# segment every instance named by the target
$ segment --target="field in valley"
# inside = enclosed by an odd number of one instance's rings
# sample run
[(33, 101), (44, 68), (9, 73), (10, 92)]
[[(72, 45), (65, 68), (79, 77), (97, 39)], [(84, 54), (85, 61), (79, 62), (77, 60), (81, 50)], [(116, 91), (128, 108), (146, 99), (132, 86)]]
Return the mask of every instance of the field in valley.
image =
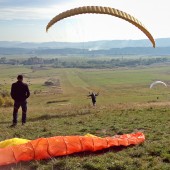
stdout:
[[(24, 75), (24, 80), (29, 86), (31, 92), (31, 96), (28, 100), (28, 117), (26, 125), (21, 126), (21, 109), (19, 112), (19, 118), (17, 127), (13, 128), (9, 128), (12, 122), (12, 107), (0, 107), (0, 141), (16, 137), (30, 139), (35, 139), (41, 137), (47, 137), (63, 135), (84, 135), (88, 133), (102, 137), (134, 132), (141, 131), (145, 134), (146, 140), (142, 145), (124, 148), (113, 148), (95, 153), (86, 153), (74, 154), (69, 156), (52, 158), (48, 160), (24, 162), (0, 168), (5, 170), (12, 169), (31, 169), (43, 170), (47, 169), (66, 170), (122, 170), (126, 169), (130, 170), (141, 169), (167, 170), (170, 169), (170, 75), (170, 68), (167, 66), (153, 67), (105, 69), (85, 69), (61, 68), (61, 69), (46, 67), (39, 67), (35, 68), (22, 66), (16, 66), (0, 65), (0, 85), (1, 91), (4, 90), (10, 91), (11, 84), (16, 81), (16, 77), (19, 73)], [(96, 107), (92, 107), (91, 101), (87, 96), (91, 91), (98, 92), (97, 103)], [(158, 80), (164, 81), (169, 86), (158, 85), (151, 89), (149, 87), (152, 82)], [(56, 82), (52, 85), (44, 83), (50, 81)]]

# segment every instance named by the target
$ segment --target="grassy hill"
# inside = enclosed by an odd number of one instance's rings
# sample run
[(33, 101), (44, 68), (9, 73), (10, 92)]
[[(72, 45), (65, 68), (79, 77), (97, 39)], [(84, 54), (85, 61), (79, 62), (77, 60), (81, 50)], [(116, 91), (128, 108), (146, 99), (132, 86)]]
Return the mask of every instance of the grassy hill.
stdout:
[[(0, 107), (0, 141), (16, 137), (30, 139), (35, 139), (41, 137), (46, 137), (62, 135), (84, 135), (88, 133), (103, 137), (118, 134), (130, 133), (138, 131), (142, 131), (146, 135), (146, 140), (142, 145), (123, 148), (113, 148), (95, 153), (83, 153), (62, 157), (51, 158), (50, 160), (35, 161), (19, 163), (15, 165), (0, 167), (0, 169), (28, 169), (47, 170), (51, 169), (60, 170), (109, 170), (126, 169), (130, 170), (137, 169), (159, 169), (166, 170), (170, 169), (170, 106), (169, 76), (170, 70), (168, 66), (135, 68), (99, 69), (58, 69), (52, 68), (32, 69), (31, 67), (15, 66), (0, 65), (0, 89), (10, 91), (11, 83), (15, 82), (17, 74), (23, 73), (25, 82), (29, 84), (31, 95), (28, 101), (28, 119), (25, 126), (21, 126), (21, 109), (19, 112), (18, 124), (16, 128), (9, 128), (12, 120), (12, 107)], [(92, 108), (91, 100), (87, 97), (88, 93), (93, 91), (101, 93), (97, 98), (97, 106)], [(160, 85), (156, 86), (152, 89), (149, 89), (149, 85), (156, 80), (161, 80), (168, 84), (167, 88)], [(44, 82), (54, 81), (58, 83), (51, 85)]]

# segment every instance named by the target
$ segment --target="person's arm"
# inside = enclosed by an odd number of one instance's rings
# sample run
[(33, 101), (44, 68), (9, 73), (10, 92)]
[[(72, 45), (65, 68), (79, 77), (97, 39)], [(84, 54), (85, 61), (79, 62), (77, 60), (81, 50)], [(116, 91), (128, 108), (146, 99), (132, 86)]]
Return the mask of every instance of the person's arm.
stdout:
[(15, 100), (15, 95), (14, 91), (15, 93), (14, 86), (12, 83), (11, 90), (10, 94), (13, 100), (14, 98)]
[(98, 96), (99, 95), (99, 91), (98, 93), (94, 96)]
[(89, 91), (89, 95), (87, 95), (87, 97), (91, 97), (92, 95)]
[(26, 86), (27, 90), (26, 88), (27, 98), (29, 98), (30, 94), (30, 92), (28, 86), (29, 85)]

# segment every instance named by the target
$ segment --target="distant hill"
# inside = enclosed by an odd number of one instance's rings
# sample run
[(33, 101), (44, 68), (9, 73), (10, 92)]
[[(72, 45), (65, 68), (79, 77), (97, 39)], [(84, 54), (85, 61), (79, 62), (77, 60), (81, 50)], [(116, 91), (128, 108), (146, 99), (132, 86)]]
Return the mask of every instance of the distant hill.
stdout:
[(156, 39), (156, 49), (152, 48), (150, 41), (146, 39), (142, 40), (108, 40), (89, 42), (79, 42), (75, 43), (67, 42), (49, 42), (35, 43), (31, 42), (7, 41), (0, 41), (0, 55), (13, 55), (11, 54), (18, 55), (26, 54), (32, 55), (30, 54), (39, 55), (46, 55), (50, 54), (61, 55), (170, 55), (170, 38), (163, 38), (159, 39)]
[(21, 55), (36, 56), (43, 55), (43, 56), (47, 55), (64, 56), (89, 56), (93, 57), (100, 56), (109, 56), (128, 55), (139, 55), (158, 56), (170, 56), (170, 47), (158, 47), (154, 49), (155, 48), (145, 47), (136, 47), (118, 48), (114, 48), (106, 50), (97, 50), (93, 51), (86, 49), (76, 49), (72, 48), (56, 49), (34, 49), (16, 48), (1, 48), (0, 46), (0, 54), (1, 56), (14, 55), (18, 55), (23, 56)]

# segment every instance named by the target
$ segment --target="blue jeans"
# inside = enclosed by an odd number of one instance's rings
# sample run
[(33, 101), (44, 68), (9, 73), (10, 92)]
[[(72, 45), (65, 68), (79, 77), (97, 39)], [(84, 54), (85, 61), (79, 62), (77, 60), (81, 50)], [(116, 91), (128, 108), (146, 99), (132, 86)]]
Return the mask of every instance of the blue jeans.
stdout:
[(13, 117), (13, 124), (17, 124), (18, 112), (18, 110), (21, 106), (22, 110), (22, 123), (26, 123), (26, 119), (27, 107), (27, 101), (24, 101), (20, 102), (16, 101), (14, 102)]

